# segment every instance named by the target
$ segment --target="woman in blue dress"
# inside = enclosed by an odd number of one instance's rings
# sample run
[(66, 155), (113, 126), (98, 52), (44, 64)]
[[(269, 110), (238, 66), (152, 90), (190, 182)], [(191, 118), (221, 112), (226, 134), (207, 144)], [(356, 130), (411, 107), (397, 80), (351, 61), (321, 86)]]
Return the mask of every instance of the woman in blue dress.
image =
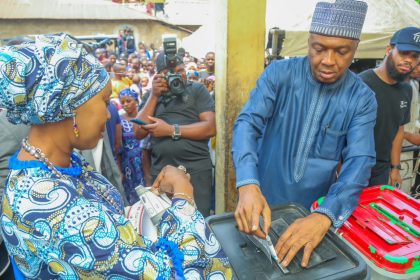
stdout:
[(135, 118), (138, 112), (138, 94), (130, 88), (120, 91), (119, 98), (122, 106), (125, 112), (125, 114), (121, 116), (122, 138), (122, 147), (119, 159), (121, 171), (123, 176), (123, 184), (129, 205), (132, 205), (139, 200), (138, 196), (136, 193), (135, 188), (140, 185), (145, 185), (144, 179), (144, 175), (142, 167), (142, 155), (141, 140), (135, 139), (133, 123), (129, 119)]
[(193, 199), (193, 188), (186, 173), (177, 168), (168, 166), (164, 168), (153, 185), (156, 190), (172, 193), (172, 205), (164, 213), (158, 225), (158, 235), (156, 243), (138, 234), (133, 225), (124, 215), (122, 197), (107, 179), (93, 169), (75, 150), (94, 149), (105, 130), (106, 122), (110, 115), (107, 109), (112, 89), (107, 72), (86, 46), (67, 34), (37, 35), (34, 42), (0, 48), (0, 108), (6, 108), (8, 121), (15, 124), (23, 123), (31, 126), (28, 137), (22, 140), (22, 147), (9, 161), (10, 170), (2, 202), (0, 218), (0, 231), (11, 259), (26, 279), (231, 279), (232, 273), (229, 262), (214, 235), (209, 232), (203, 217), (196, 209)]

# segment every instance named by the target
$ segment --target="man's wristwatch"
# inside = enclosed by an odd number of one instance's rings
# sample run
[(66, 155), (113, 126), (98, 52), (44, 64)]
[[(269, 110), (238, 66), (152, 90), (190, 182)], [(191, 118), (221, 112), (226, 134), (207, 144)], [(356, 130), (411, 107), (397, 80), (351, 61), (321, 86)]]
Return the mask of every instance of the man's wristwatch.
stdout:
[(393, 165), (391, 163), (391, 169), (395, 169), (402, 170), (401, 164)]
[(178, 124), (174, 124), (173, 127), (174, 125), (174, 132), (172, 134), (172, 139), (175, 140), (179, 140), (181, 137), (181, 133), (180, 128)]

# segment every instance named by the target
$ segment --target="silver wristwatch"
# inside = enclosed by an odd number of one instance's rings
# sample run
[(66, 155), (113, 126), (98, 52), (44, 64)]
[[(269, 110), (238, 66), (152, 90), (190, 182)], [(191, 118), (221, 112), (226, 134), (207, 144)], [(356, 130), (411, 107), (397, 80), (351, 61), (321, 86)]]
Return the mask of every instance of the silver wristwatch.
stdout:
[(173, 127), (174, 125), (174, 132), (172, 134), (172, 139), (175, 140), (179, 140), (181, 137), (181, 133), (180, 128), (178, 124), (174, 124)]

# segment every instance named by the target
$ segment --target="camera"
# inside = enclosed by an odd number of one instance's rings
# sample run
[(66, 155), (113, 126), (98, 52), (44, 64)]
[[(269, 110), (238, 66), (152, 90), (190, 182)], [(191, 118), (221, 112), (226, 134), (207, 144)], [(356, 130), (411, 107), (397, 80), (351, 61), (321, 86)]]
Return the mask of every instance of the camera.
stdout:
[(176, 41), (176, 37), (167, 37), (163, 39), (163, 45), (165, 57), (165, 64), (167, 69), (169, 70), (166, 75), (165, 80), (166, 78), (171, 93), (178, 96), (182, 95), (185, 90), (185, 84), (182, 78), (181, 74), (174, 72), (177, 65), (177, 61), (179, 58), (177, 54)]

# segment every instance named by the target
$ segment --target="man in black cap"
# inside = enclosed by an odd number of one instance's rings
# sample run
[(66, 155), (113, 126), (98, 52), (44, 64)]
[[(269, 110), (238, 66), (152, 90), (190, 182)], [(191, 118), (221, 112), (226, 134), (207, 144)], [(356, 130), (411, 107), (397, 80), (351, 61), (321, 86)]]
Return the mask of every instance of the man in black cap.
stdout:
[[(373, 134), (377, 106), (374, 94), (357, 75), (348, 70), (358, 45), (368, 5), (363, 1), (338, 0), (334, 3), (317, 2), (310, 30), (308, 56), (273, 62), (265, 69), (243, 110), (238, 117), (234, 129), (232, 150), (236, 173), (236, 184), (239, 194), (239, 200), (235, 215), (239, 230), (265, 238), (271, 223), (271, 214), (269, 206), (287, 203), (298, 203), (309, 209), (312, 203), (320, 197), (325, 195), (325, 200), (315, 212), (304, 218), (296, 220), (282, 235), (276, 245), (276, 252), (283, 265), (288, 266), (299, 250), (303, 249), (302, 267), (308, 265), (310, 255), (323, 238), (331, 225), (337, 228), (343, 225), (357, 205), (361, 191), (367, 186), (371, 168), (375, 165), (374, 139)], [(340, 175), (336, 176), (339, 161), (343, 161)], [(263, 228), (259, 229), (259, 216), (263, 216), (264, 224)]]
[(154, 180), (165, 165), (184, 166), (191, 177), (191, 181), (194, 188), (194, 198), (198, 209), (205, 217), (210, 215), (212, 191), (212, 165), (209, 153), (208, 142), (210, 138), (216, 134), (214, 102), (206, 88), (201, 84), (186, 80), (184, 66), (181, 58), (177, 57), (175, 72), (181, 74), (186, 89), (180, 94), (176, 94), (170, 91), (165, 77), (168, 71), (164, 52), (158, 55), (156, 62), (157, 73), (153, 78), (151, 94), (137, 118), (152, 123), (136, 128), (136, 138), (143, 139), (147, 134), (151, 134), (151, 154), (152, 162), (151, 173)]
[(420, 62), (419, 56), (420, 50), (420, 28), (414, 27), (407, 27), (396, 32), (391, 39), (389, 44), (386, 48), (386, 55), (382, 63), (378, 68), (368, 70), (360, 74), (365, 83), (374, 91), (378, 105), (377, 118), (375, 128), (376, 164), (372, 170), (370, 181), (370, 185), (388, 184), (399, 187), (402, 182), (400, 174), (401, 167), (400, 162), (400, 156), (404, 134), (404, 125), (410, 122), (410, 106), (412, 93), (410, 85), (405, 81)]

